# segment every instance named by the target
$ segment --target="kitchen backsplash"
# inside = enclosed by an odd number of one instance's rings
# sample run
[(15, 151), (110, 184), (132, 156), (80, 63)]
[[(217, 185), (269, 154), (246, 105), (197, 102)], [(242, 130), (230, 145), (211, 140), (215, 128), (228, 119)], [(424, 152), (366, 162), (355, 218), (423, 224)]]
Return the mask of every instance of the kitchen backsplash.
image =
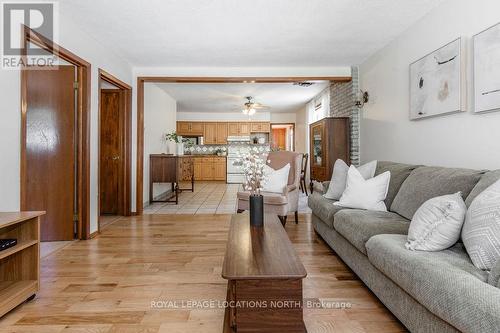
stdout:
[(222, 150), (225, 153), (227, 153), (229, 147), (233, 147), (244, 148), (246, 147), (251, 148), (257, 148), (261, 152), (267, 152), (271, 149), (269, 144), (262, 144), (240, 143), (230, 143), (232, 144), (220, 145), (195, 145), (188, 147), (184, 147), (184, 154), (194, 154), (192, 155), (200, 154), (216, 154), (218, 150)]

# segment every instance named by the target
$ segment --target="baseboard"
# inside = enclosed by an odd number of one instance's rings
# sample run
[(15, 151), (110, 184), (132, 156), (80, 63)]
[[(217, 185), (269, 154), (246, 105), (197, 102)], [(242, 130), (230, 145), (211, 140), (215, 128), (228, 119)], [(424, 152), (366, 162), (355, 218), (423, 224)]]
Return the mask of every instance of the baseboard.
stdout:
[(90, 234), (88, 239), (92, 239), (99, 235), (99, 231), (98, 230)]

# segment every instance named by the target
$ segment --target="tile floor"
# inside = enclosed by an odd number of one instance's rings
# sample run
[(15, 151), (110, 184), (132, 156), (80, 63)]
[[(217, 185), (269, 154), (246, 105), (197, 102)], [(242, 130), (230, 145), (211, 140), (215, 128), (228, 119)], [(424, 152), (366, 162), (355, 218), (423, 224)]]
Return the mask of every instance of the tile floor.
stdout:
[[(155, 203), (144, 208), (144, 214), (232, 214), (236, 212), (236, 204), (237, 202), (236, 195), (241, 186), (238, 184), (227, 184), (224, 182), (195, 182), (195, 193), (184, 191), (179, 196), (179, 204), (169, 203)], [(307, 197), (301, 193), (299, 200), (299, 213), (309, 213), (310, 211), (307, 205)], [(184, 187), (183, 183), (180, 187)]]

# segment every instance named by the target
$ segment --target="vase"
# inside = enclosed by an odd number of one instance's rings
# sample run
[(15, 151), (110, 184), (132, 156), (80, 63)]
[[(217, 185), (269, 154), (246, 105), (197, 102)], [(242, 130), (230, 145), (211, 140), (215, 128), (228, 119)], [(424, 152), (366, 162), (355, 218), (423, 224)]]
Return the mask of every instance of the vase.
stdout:
[(261, 195), (250, 195), (250, 201), (249, 199), (250, 209), (250, 225), (254, 227), (262, 227), (264, 223), (264, 209), (263, 196)]
[(184, 155), (184, 145), (181, 141), (181, 143), (177, 143), (176, 146), (176, 154), (179, 155)]

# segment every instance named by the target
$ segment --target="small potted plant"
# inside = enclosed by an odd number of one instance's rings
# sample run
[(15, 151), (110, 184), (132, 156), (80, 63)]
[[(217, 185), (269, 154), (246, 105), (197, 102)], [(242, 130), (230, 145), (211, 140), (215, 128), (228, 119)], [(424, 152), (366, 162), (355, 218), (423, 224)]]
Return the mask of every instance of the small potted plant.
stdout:
[(183, 155), (184, 153), (184, 143), (188, 141), (188, 140), (182, 138), (182, 136), (178, 136), (176, 132), (175, 131), (170, 133), (165, 134), (163, 138), (165, 142), (172, 142), (176, 143), (176, 154), (179, 155)]
[(259, 149), (254, 148), (247, 154), (241, 156), (235, 161), (235, 165), (241, 165), (245, 176), (244, 189), (250, 192), (250, 196), (249, 200), (250, 206), (250, 222), (251, 226), (262, 227), (264, 222), (264, 209), (263, 198), (261, 191), (266, 181), (266, 177), (264, 172), (265, 162), (258, 150)]

